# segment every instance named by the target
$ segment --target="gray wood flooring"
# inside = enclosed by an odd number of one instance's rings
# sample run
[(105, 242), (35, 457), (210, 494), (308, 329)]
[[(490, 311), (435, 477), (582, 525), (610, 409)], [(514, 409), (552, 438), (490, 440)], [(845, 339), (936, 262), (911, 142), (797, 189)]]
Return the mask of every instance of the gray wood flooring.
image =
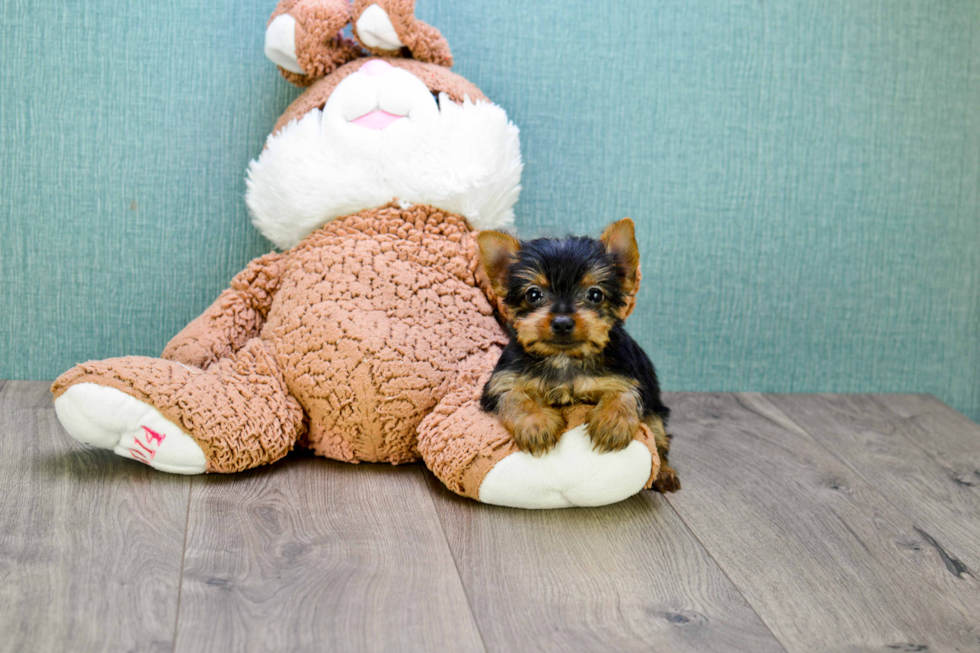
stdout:
[(174, 477), (74, 442), (59, 428), (46, 383), (0, 381), (0, 651), (775, 651), (980, 651), (980, 426), (931, 397), (915, 395), (836, 395), (670, 394), (675, 463), (685, 488), (672, 496), (647, 493), (606, 508), (534, 512), (484, 506), (452, 495), (421, 466), (346, 465), (298, 454), (267, 468), (233, 476)]

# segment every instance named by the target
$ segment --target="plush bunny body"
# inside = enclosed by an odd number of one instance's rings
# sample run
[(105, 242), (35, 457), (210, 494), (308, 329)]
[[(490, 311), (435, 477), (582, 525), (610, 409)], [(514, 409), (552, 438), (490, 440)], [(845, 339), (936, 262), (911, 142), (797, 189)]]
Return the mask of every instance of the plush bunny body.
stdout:
[[(208, 310), (173, 339), (159, 359), (132, 357), (87, 362), (66, 372), (53, 385), (57, 414), (71, 436), (172, 473), (234, 472), (273, 462), (299, 444), (336, 460), (402, 463), (422, 459), (451, 490), (488, 503), (539, 508), (605, 504), (628, 497), (651, 483), (659, 467), (652, 433), (647, 429), (627, 449), (606, 455), (593, 452), (584, 425), (588, 412), (582, 408), (566, 411), (570, 428), (553, 451), (537, 459), (517, 450), (509, 434), (479, 407), (479, 395), (507, 338), (494, 316), (492, 295), (478, 269), (474, 230), (511, 225), (521, 169), (516, 127), (473, 84), (447, 70), (452, 56), (438, 32), (414, 18), (414, 2), (403, 0), (349, 5), (341, 0), (283, 1), (274, 13), (267, 32), (267, 52), (290, 80), (310, 87), (281, 118), (261, 155), (250, 167), (248, 201), (255, 225), (284, 251), (254, 260)], [(337, 34), (351, 20), (356, 38), (379, 58), (363, 57), (358, 45)], [(389, 56), (410, 53), (416, 60)]]

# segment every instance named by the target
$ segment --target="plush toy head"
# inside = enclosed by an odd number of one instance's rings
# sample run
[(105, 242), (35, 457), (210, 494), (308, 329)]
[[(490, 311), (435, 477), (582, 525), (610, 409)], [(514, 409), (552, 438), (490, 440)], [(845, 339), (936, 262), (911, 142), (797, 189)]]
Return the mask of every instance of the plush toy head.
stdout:
[[(310, 87), (280, 118), (260, 157), (251, 164), (248, 175), (247, 201), (255, 226), (280, 248), (288, 248), (332, 219), (396, 200), (404, 204), (426, 204), (464, 216), (473, 229), (504, 228), (512, 224), (522, 168), (518, 131), (501, 108), (491, 103), (474, 84), (451, 72), (452, 55), (438, 31), (414, 18), (414, 0), (348, 3), (344, 0), (307, 0), (281, 3), (268, 27), (266, 51), (289, 80)], [(368, 57), (358, 44), (338, 34), (350, 20), (354, 36), (369, 51), (381, 57)]]

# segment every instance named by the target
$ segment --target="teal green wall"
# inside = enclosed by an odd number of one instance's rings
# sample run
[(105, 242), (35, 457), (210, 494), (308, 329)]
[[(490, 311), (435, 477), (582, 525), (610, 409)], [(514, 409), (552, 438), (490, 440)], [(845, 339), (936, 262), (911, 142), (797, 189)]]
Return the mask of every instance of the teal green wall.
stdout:
[[(980, 417), (980, 5), (974, 0), (622, 0), (606, 3), (578, 0), (419, 0), (419, 15), (443, 29), (454, 48), (458, 70), (502, 105), (522, 130), (526, 170), (518, 217), (523, 235), (596, 231), (625, 214), (638, 221), (645, 277), (638, 310), (627, 326), (651, 352), (667, 389), (933, 393), (974, 418)], [(0, 0), (0, 377), (50, 379), (77, 361), (128, 354), (152, 355), (208, 304), (247, 261), (270, 248), (247, 222), (242, 174), (278, 115), (297, 94), (262, 56), (263, 29), (273, 1)]]

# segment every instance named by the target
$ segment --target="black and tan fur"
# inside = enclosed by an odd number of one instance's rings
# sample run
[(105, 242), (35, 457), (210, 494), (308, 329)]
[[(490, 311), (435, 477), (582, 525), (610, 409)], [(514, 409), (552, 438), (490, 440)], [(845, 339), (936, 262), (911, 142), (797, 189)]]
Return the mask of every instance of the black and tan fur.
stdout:
[(482, 264), (497, 298), (510, 340), (480, 398), (483, 409), (498, 416), (520, 449), (538, 457), (552, 448), (566, 427), (560, 408), (578, 403), (595, 404), (587, 426), (596, 450), (604, 452), (623, 450), (634, 439), (643, 422), (653, 431), (662, 463), (654, 487), (663, 492), (681, 489), (676, 473), (666, 462), (671, 437), (664, 430), (670, 410), (662, 403), (655, 368), (638, 344), (626, 332), (622, 324), (638, 281), (639, 256), (632, 221), (627, 218), (610, 226), (598, 241), (591, 238), (538, 239), (522, 243), (505, 233), (489, 231), (478, 236)]

